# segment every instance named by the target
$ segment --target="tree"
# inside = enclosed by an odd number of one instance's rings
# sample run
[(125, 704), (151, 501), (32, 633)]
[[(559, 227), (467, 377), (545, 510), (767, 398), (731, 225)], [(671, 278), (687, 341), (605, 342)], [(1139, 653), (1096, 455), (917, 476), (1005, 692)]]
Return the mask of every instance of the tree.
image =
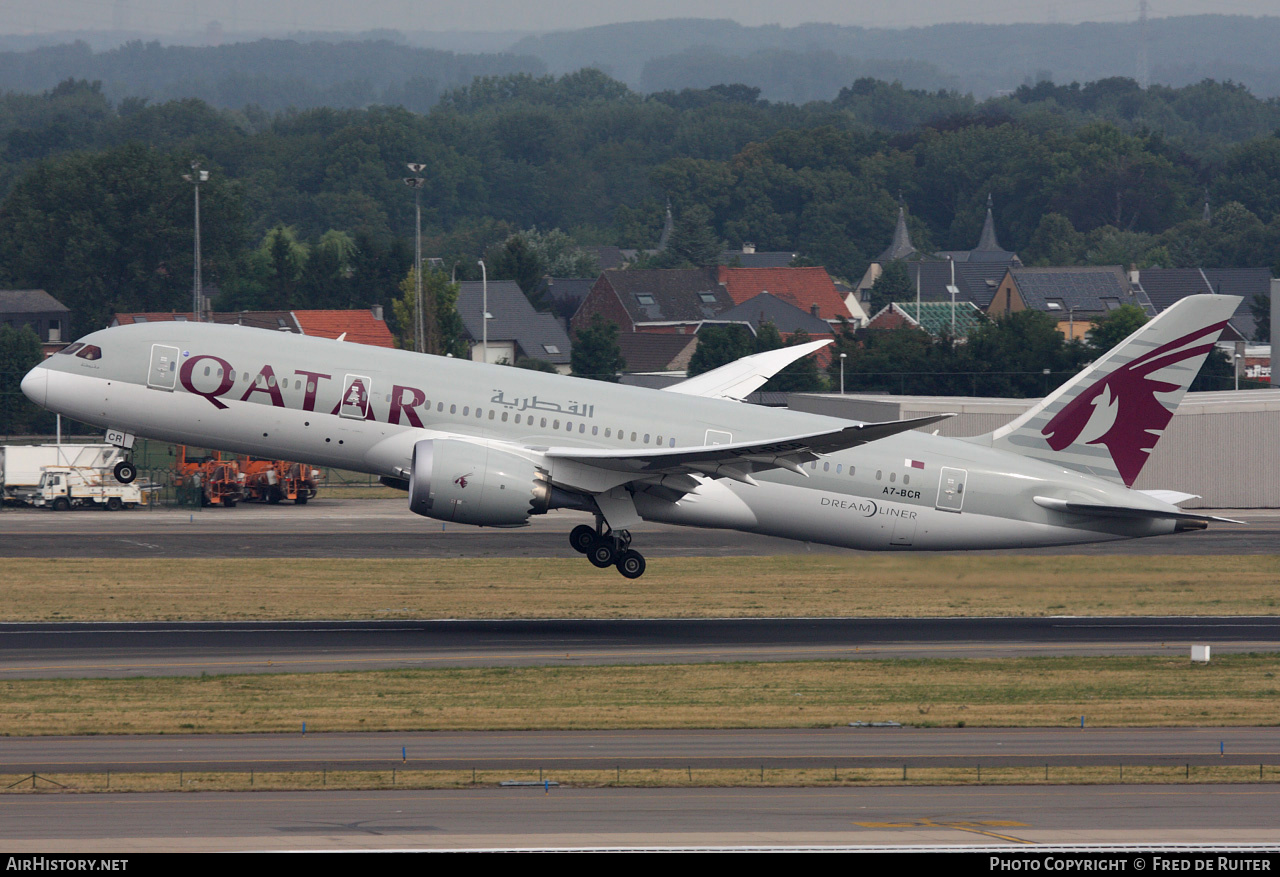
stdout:
[(1259, 343), (1271, 343), (1270, 331), (1272, 302), (1271, 295), (1255, 294), (1249, 304), (1255, 323), (1254, 340)]
[(883, 270), (870, 289), (870, 315), (873, 316), (892, 302), (914, 300), (914, 290), (906, 263), (901, 260), (894, 260), (883, 266)]
[(1123, 305), (1113, 311), (1092, 320), (1092, 326), (1087, 335), (1089, 345), (1095, 356), (1103, 354), (1110, 350), (1147, 322), (1147, 317), (1141, 308), (1135, 305)]
[[(459, 358), (468, 357), (469, 351), (461, 319), (456, 310), (458, 285), (449, 281), (442, 271), (435, 269), (424, 272), (422, 288), (424, 333), (424, 353), (436, 355), (449, 355)], [(416, 299), (416, 284), (414, 269), (410, 269), (400, 285), (401, 296), (392, 302), (392, 315), (396, 330), (396, 339), (399, 347), (410, 350), (414, 349)]]
[(691, 377), (714, 369), (756, 352), (755, 341), (750, 330), (744, 325), (732, 325), (706, 326), (698, 333), (697, 346), (690, 360), (687, 373)]
[(615, 383), (620, 380), (620, 372), (627, 366), (618, 345), (619, 329), (616, 323), (606, 320), (599, 314), (595, 314), (589, 327), (576, 331), (571, 356), (571, 372), (574, 376)]
[(665, 250), (656, 257), (656, 267), (703, 267), (715, 265), (725, 246), (712, 227), (712, 212), (700, 203), (684, 209), (674, 223), (672, 233)]
[(0, 430), (6, 435), (31, 432), (47, 426), (47, 421), (52, 417), (29, 401), (19, 388), (23, 377), (44, 359), (38, 335), (26, 324), (20, 328), (5, 325), (0, 328)]
[(1068, 218), (1058, 213), (1049, 213), (1042, 217), (1032, 236), (1025, 254), (1028, 264), (1038, 266), (1066, 266), (1079, 264), (1084, 248), (1084, 238), (1072, 225)]
[[(816, 355), (809, 354), (791, 363), (779, 372), (762, 387), (763, 391), (778, 392), (794, 392), (799, 393), (821, 391), (824, 387), (824, 383), (819, 374)], [(788, 338), (787, 346), (794, 346), (808, 343), (811, 339), (803, 329), (799, 329)], [(772, 328), (771, 322), (764, 324)]]

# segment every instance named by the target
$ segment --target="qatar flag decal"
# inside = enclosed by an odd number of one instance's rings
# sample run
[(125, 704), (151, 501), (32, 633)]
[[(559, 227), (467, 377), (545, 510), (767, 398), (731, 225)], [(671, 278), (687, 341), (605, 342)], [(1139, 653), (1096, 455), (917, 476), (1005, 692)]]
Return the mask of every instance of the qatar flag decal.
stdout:
[(925, 462), (908, 458), (904, 460), (904, 466), (910, 468), (921, 469), (925, 469)]

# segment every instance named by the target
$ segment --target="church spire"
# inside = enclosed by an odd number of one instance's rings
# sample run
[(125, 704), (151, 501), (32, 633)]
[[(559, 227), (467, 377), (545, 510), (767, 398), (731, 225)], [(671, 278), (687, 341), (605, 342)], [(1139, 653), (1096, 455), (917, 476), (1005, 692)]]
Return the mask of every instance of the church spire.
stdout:
[(917, 252), (911, 241), (905, 218), (905, 208), (900, 205), (895, 229), (891, 245), (878, 257), (877, 262), (887, 262), (899, 259), (906, 259)]
[(984, 224), (976, 251), (1003, 251), (997, 240), (994, 224), (992, 208), (992, 196), (988, 192), (987, 201), (987, 210)]

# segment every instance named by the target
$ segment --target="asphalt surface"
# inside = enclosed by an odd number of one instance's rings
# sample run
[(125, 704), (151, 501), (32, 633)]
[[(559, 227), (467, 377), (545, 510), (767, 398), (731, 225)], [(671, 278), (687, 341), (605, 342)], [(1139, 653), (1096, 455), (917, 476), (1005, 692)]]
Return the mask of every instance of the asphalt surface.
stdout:
[(569, 666), (619, 664), (943, 657), (1007, 657), (1037, 655), (1168, 655), (1189, 660), (1191, 644), (1208, 644), (1217, 652), (1280, 651), (1280, 616), (1251, 617), (837, 618), (288, 622), (19, 623), (0, 625), (0, 679), (199, 675), (203, 673), (312, 672), (363, 669), (482, 666)]
[(52, 737), (0, 737), (0, 774), (101, 772), (393, 770), (499, 770), (768, 769), (823, 769), (959, 767), (1021, 767), (1103, 765), (1280, 765), (1280, 734), (1273, 728), (1062, 728), (1010, 729), (841, 727), (810, 729), (428, 732), (267, 734)]
[(1034, 845), (1127, 844), (1263, 844), (1274, 851), (1280, 841), (1273, 814), (1280, 812), (1280, 785), (1135, 786), (1105, 785), (1072, 787), (924, 787), (824, 789), (609, 789), (523, 788), (446, 791), (180, 793), (0, 796), (0, 841), (7, 853), (240, 850), (535, 849), (561, 848), (872, 848), (921, 846), (1035, 852)]
[[(0, 557), (136, 558), (257, 557), (412, 558), (463, 557), (574, 557), (566, 538), (572, 526), (592, 520), (588, 515), (561, 510), (531, 519), (530, 526), (513, 530), (446, 524), (411, 514), (401, 500), (354, 500), (322, 496), (305, 506), (241, 504), (232, 509), (140, 509), (116, 512), (86, 509), (61, 512), (39, 509), (6, 508), (0, 514)], [(1031, 554), (1132, 555), (1210, 554), (1214, 555), (1269, 554), (1280, 552), (1280, 512), (1265, 510), (1212, 510), (1212, 514), (1243, 519), (1245, 524), (1212, 523), (1207, 530), (1154, 538), (1022, 551)], [(851, 550), (722, 530), (706, 530), (647, 523), (633, 529), (633, 546), (650, 558), (689, 556), (763, 556), (812, 552), (855, 555)]]

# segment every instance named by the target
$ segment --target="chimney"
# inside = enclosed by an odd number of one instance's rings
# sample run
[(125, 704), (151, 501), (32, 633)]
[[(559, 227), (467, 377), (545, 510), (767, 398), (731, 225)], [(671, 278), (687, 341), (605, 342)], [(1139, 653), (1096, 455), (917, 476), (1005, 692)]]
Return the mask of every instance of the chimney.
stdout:
[(810, 309), (812, 316), (818, 319), (821, 319), (820, 314), (820, 308), (819, 304), (815, 303), (810, 305)]
[(753, 242), (744, 241), (742, 247), (742, 254), (755, 254), (755, 246)]
[(376, 305), (371, 308), (371, 312), (374, 319), (382, 322), (384, 318), (383, 313), (383, 306), (379, 305)]

